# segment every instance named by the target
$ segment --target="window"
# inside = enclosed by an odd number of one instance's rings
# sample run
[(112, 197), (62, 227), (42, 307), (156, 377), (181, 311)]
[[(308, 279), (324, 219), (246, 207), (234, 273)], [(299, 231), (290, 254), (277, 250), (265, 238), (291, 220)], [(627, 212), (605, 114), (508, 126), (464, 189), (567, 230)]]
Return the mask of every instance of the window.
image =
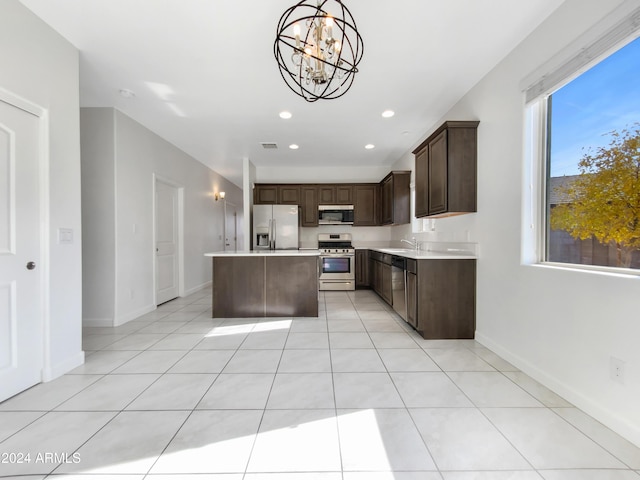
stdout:
[(544, 260), (549, 262), (640, 269), (640, 39), (635, 39), (544, 98), (542, 112), (546, 112), (546, 176), (544, 201), (545, 237)]

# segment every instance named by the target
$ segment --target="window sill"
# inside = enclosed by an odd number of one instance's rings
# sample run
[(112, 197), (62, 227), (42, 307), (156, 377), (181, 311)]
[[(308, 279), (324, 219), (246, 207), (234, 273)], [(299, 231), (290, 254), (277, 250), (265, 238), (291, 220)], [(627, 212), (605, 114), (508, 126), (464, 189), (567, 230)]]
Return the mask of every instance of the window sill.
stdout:
[(621, 278), (640, 278), (640, 270), (634, 269), (615, 267), (610, 267), (587, 265), (569, 264), (554, 262), (541, 262), (534, 264), (530, 264), (530, 266), (549, 269), (596, 274)]

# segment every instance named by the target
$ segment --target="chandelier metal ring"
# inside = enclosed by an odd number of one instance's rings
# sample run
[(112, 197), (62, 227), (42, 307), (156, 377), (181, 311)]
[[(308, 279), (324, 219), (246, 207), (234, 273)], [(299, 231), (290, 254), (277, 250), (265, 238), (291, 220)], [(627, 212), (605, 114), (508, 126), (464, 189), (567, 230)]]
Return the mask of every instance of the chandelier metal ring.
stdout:
[[(274, 45), (274, 53), (282, 78), (291, 90), (309, 102), (325, 99), (339, 98), (349, 90), (358, 71), (357, 67), (362, 58), (364, 48), (363, 41), (350, 12), (341, 0), (302, 0), (285, 11), (278, 22), (277, 33)], [(336, 15), (329, 12), (340, 13)]]

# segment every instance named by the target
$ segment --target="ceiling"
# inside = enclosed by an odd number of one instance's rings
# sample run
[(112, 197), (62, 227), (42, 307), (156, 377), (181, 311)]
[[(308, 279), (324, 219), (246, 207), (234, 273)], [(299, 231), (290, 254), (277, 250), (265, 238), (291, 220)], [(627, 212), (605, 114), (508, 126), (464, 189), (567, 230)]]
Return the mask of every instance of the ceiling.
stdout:
[[(235, 183), (242, 185), (242, 159), (249, 158), (257, 167), (280, 166), (390, 166), (425, 137), (429, 130), (450, 108), (564, 0), (393, 0), (345, 0), (364, 39), (364, 56), (352, 87), (342, 98), (308, 103), (293, 93), (282, 80), (272, 51), (278, 19), (296, 1), (292, 0), (20, 0), (80, 50), (80, 101), (82, 107), (115, 107)], [(287, 109), (294, 117), (282, 121), (277, 114)], [(396, 111), (393, 118), (382, 118), (381, 113), (388, 108)], [(119, 94), (121, 89), (132, 90), (136, 95), (128, 99)], [(279, 149), (264, 149), (260, 142), (275, 142)], [(297, 151), (287, 148), (292, 142), (301, 146)], [(375, 144), (375, 149), (365, 150), (365, 144)]]

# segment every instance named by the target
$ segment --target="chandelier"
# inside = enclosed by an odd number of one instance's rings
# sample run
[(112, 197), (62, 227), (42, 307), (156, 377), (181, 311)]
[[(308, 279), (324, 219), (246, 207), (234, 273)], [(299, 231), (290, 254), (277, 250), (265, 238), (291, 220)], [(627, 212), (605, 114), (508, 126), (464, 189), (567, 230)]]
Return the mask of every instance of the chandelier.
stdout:
[(274, 44), (274, 53), (282, 76), (289, 88), (308, 102), (313, 102), (319, 99), (335, 99), (345, 94), (351, 86), (358, 70), (357, 65), (361, 61), (364, 48), (362, 38), (357, 29), (353, 17), (341, 0), (302, 0), (285, 11), (278, 22), (277, 35)]

